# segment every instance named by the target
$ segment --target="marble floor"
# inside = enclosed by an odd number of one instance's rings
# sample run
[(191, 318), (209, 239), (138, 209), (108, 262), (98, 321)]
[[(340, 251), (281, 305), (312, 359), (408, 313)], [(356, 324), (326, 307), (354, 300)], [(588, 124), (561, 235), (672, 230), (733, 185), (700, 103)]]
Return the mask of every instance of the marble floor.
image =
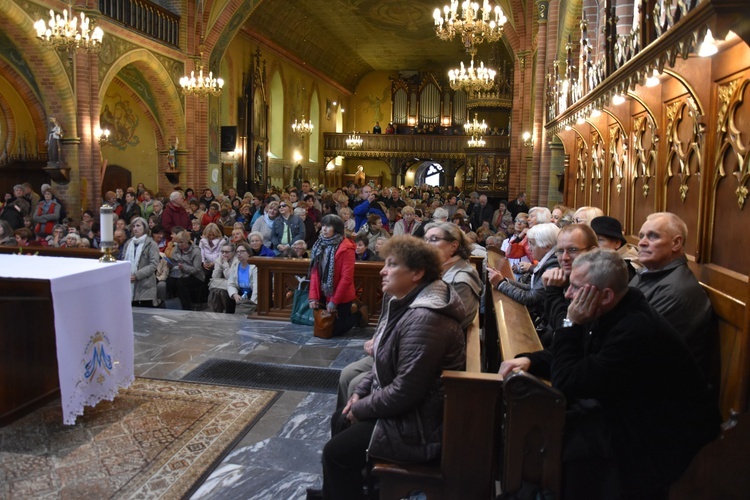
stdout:
[[(341, 368), (365, 355), (361, 347), (372, 335), (374, 328), (355, 328), (346, 337), (328, 340), (313, 338), (312, 328), (283, 322), (252, 320), (232, 315), (159, 309), (134, 308), (135, 352), (135, 376), (172, 380), (178, 380), (205, 361), (212, 358), (320, 367)], [(285, 391), (282, 395), (193, 495), (192, 499), (305, 499), (305, 488), (322, 486), (320, 457), (322, 447), (329, 437), (329, 419), (335, 405), (335, 395), (331, 394)]]

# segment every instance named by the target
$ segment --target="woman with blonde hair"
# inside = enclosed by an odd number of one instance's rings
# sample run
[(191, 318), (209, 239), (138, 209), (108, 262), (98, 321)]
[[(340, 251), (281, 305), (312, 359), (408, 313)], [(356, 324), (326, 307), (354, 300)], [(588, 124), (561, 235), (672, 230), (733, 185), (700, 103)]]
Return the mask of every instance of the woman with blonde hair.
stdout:
[(354, 232), (356, 225), (355, 219), (353, 217), (353, 211), (348, 207), (341, 207), (338, 211), (339, 216), (341, 217), (343, 221), (345, 226), (345, 230)]
[(220, 251), (225, 239), (221, 230), (217, 224), (213, 223), (209, 223), (204, 229), (198, 245), (201, 254), (202, 266), (204, 270), (204, 280), (205, 288), (203, 296), (207, 297), (208, 291), (208, 284), (210, 281), (213, 273), (214, 263), (220, 256)]
[(579, 224), (585, 224), (590, 226), (591, 222), (594, 218), (599, 217), (604, 215), (603, 211), (600, 208), (591, 206), (584, 206), (577, 209), (574, 214), (574, 223)]
[(415, 218), (415, 211), (413, 207), (409, 206), (406, 206), (401, 209), (402, 218), (396, 222), (393, 228), (393, 236), (406, 234), (413, 235), (419, 225)]
[(263, 243), (266, 247), (271, 248), (272, 244), (273, 229), (275, 220), (279, 215), (279, 206), (280, 202), (273, 200), (266, 205), (264, 213), (256, 220), (252, 227), (252, 232), (260, 232), (263, 236)]

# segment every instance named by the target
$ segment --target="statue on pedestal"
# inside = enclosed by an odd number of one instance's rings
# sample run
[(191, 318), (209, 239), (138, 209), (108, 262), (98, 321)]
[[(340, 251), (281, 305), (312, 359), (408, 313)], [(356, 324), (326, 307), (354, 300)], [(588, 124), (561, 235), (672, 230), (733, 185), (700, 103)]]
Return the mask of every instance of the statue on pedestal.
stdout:
[(61, 159), (61, 149), (60, 142), (63, 136), (63, 132), (62, 128), (53, 115), (49, 119), (49, 132), (47, 141), (45, 143), (48, 147), (48, 163), (59, 163)]
[(179, 140), (178, 137), (175, 137), (175, 144), (171, 145), (167, 153), (168, 170), (172, 171), (176, 171), (179, 169), (177, 159), (177, 148), (179, 144)]

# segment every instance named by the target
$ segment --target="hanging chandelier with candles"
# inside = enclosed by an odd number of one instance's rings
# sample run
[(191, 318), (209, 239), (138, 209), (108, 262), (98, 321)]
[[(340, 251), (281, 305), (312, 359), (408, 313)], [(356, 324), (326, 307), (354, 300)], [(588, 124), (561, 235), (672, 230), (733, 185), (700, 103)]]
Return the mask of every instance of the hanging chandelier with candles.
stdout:
[(468, 147), (472, 148), (479, 147), (484, 147), (486, 143), (481, 136), (473, 136), (468, 142)]
[(475, 116), (472, 122), (465, 122), (464, 126), (466, 134), (474, 137), (481, 136), (485, 134), (488, 128), (488, 126), (484, 119), (480, 124), (478, 121), (478, 114), (476, 112)]
[(466, 0), (461, 5), (461, 14), (458, 13), (458, 0), (451, 0), (450, 6), (445, 5), (441, 14), (440, 8), (434, 11), (434, 17), (436, 33), (441, 40), (450, 41), (458, 34), (461, 38), (467, 53), (476, 54), (476, 46), (484, 42), (494, 42), (499, 40), (502, 36), (507, 19), (499, 5), (494, 7), (494, 11), (490, 6), (489, 0), (484, 0), (481, 9), (479, 3)]
[(213, 77), (213, 73), (209, 71), (207, 76), (204, 76), (203, 64), (199, 63), (195, 66), (198, 71), (198, 76), (195, 75), (195, 71), (191, 71), (190, 76), (184, 76), (179, 80), (183, 95), (193, 95), (199, 97), (204, 97), (209, 95), (218, 96), (221, 94), (224, 83), (224, 79)]
[(480, 61), (479, 67), (474, 67), (474, 56), (472, 56), (470, 65), (467, 69), (461, 61), (459, 69), (451, 69), (448, 73), (450, 86), (454, 91), (463, 90), (468, 93), (485, 92), (489, 91), (494, 87), (496, 71), (490, 68), (484, 66), (483, 62)]
[(297, 134), (301, 138), (312, 133), (314, 127), (311, 120), (305, 122), (304, 114), (302, 115), (302, 119), (299, 123), (296, 118), (292, 126), (293, 132)]
[(348, 137), (345, 141), (347, 148), (354, 149), (352, 150), (361, 148), (363, 144), (363, 140), (359, 134), (353, 133), (348, 136)]
[(46, 23), (41, 18), (34, 23), (37, 36), (43, 45), (57, 49), (73, 51), (80, 49), (95, 52), (101, 49), (103, 34), (102, 28), (95, 27), (93, 22), (82, 11), (77, 18), (73, 13), (71, 4), (69, 4), (68, 9), (63, 11), (63, 15), (57, 14), (52, 10), (49, 11), (50, 17)]

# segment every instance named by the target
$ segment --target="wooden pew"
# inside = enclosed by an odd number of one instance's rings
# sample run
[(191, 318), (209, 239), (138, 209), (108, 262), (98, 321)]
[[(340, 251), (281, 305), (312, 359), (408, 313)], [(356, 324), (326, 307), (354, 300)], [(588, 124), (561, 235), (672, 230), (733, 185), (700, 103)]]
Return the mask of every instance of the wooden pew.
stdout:
[[(485, 304), (484, 346), (483, 367), (486, 372), (497, 372), (503, 359), (511, 359), (522, 352), (533, 352), (542, 350), (542, 345), (526, 307), (498, 291), (486, 281)], [(515, 279), (508, 260), (501, 251), (491, 248), (488, 252), (488, 266), (500, 271), (502, 276), (511, 280)]]
[[(261, 257), (251, 257), (248, 262), (258, 267), (258, 301), (256, 315), (249, 318), (286, 321), (290, 321), (293, 301), (293, 293), (298, 285), (298, 278), (307, 276), (310, 263), (310, 259), (297, 259)], [(369, 325), (376, 325), (380, 315), (382, 298), (381, 278), (379, 273), (383, 266), (383, 262), (365, 262), (357, 261), (355, 265), (354, 283), (359, 299), (369, 307)]]

